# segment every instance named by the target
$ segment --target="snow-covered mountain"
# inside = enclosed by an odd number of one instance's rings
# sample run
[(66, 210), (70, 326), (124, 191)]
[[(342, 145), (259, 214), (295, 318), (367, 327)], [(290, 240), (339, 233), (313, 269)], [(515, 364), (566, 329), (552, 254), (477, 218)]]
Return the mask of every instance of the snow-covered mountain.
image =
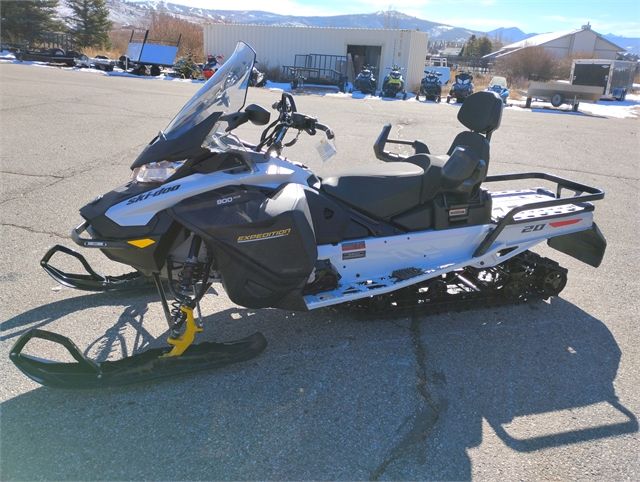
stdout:
[(491, 38), (494, 38), (500, 41), (504, 44), (514, 43), (536, 35), (536, 33), (525, 33), (520, 29), (516, 27), (506, 28), (503, 27), (487, 32), (486, 35)]
[[(305, 16), (281, 15), (263, 11), (253, 11), (207, 9), (191, 7), (162, 0), (107, 0), (111, 20), (118, 26), (143, 26), (150, 12), (163, 12), (191, 22), (204, 24), (214, 22), (244, 23), (270, 25), (336, 27), (417, 29), (429, 33), (429, 41), (451, 41), (464, 42), (472, 35), (480, 36), (485, 35), (497, 39), (506, 44), (519, 41), (538, 34), (526, 33), (515, 27), (498, 29), (487, 32), (481, 32), (425, 20), (395, 11), (381, 11), (373, 13), (331, 16)], [(616, 36), (607, 33), (606, 38), (627, 49), (631, 53), (640, 54), (640, 39)], [(61, 0), (59, 10), (60, 16), (64, 18), (70, 13)]]
[[(118, 25), (141, 25), (150, 12), (161, 12), (170, 14), (182, 19), (202, 24), (214, 22), (245, 23), (267, 25), (374, 28), (386, 28), (417, 29), (428, 33), (431, 40), (463, 41), (473, 34), (482, 36), (482, 32), (451, 26), (414, 17), (395, 11), (381, 11), (377, 13), (330, 16), (305, 16), (281, 15), (263, 11), (253, 11), (207, 9), (191, 7), (160, 0), (107, 0), (111, 20)], [(67, 15), (62, 1), (59, 10), (61, 18)]]

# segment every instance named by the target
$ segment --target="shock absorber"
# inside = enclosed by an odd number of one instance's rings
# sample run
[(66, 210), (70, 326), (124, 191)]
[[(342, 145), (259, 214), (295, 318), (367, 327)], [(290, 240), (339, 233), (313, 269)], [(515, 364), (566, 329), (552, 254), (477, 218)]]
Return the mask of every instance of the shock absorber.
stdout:
[(196, 322), (193, 312), (194, 308), (198, 308), (198, 315), (200, 310), (198, 304), (199, 296), (196, 292), (196, 283), (201, 280), (203, 274), (198, 258), (199, 251), (201, 246), (201, 238), (194, 234), (187, 259), (184, 262), (178, 276), (178, 286), (174, 289), (172, 285), (171, 274), (171, 269), (168, 269), (170, 284), (175, 298), (170, 314), (170, 335), (166, 342), (173, 347), (162, 357), (173, 357), (182, 355), (194, 341), (196, 334), (203, 331), (201, 324)]
[(198, 280), (200, 276), (198, 257), (202, 242), (200, 236), (194, 235), (190, 246), (189, 253), (178, 275), (178, 286), (174, 293), (175, 299), (172, 303), (171, 315), (173, 323), (173, 333), (177, 334), (187, 318), (187, 311), (196, 308), (197, 304), (194, 294), (194, 285)]

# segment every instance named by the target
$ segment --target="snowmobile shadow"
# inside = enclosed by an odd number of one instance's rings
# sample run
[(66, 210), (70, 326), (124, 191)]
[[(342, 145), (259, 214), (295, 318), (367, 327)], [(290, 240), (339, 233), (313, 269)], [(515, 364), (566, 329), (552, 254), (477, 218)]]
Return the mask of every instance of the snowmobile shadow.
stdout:
[[(155, 288), (149, 287), (141, 287), (126, 293), (111, 292), (107, 293), (91, 293), (71, 298), (67, 298), (34, 308), (0, 323), (0, 332), (4, 333), (0, 337), (0, 341), (6, 341), (18, 337), (32, 328), (44, 328), (57, 320), (83, 309), (117, 305), (129, 305), (113, 328), (117, 329), (118, 325), (131, 320), (134, 325), (141, 325), (143, 316), (146, 309), (146, 302), (141, 301), (143, 296), (148, 299), (149, 294), (155, 293)], [(139, 322), (134, 321), (136, 317), (140, 318)]]
[[(404, 453), (413, 454), (422, 466), (420, 477), (450, 480), (469, 480), (472, 475), (468, 450), (480, 446), (483, 441), (483, 422), (509, 449), (526, 453), (638, 432), (638, 418), (618, 401), (613, 384), (619, 365), (621, 353), (615, 340), (605, 324), (559, 297), (550, 303), (540, 302), (494, 310), (482, 310), (452, 322), (452, 315), (422, 320), (421, 329), (425, 358), (426, 388), (435, 405), (435, 420), (424, 428), (417, 417), (414, 427), (420, 427), (427, 439)], [(384, 476), (394, 478), (405, 478), (410, 475), (401, 469), (395, 471), (391, 465)], [(399, 456), (391, 462), (400, 462), (403, 457)], [(427, 411), (425, 417), (434, 416)]]
[[(271, 343), (259, 358), (222, 369), (164, 381), (101, 391), (72, 391), (38, 388), (2, 403), (2, 479), (196, 479), (317, 478), (471, 479), (469, 451), (483, 442), (483, 421), (514, 452), (529, 452), (637, 432), (637, 418), (617, 400), (613, 384), (620, 360), (620, 348), (604, 323), (563, 299), (551, 302), (401, 320), (361, 320), (341, 311), (327, 309), (309, 313), (229, 308), (206, 318), (205, 338), (227, 339), (259, 329)], [(127, 303), (118, 325), (142, 323), (146, 306)], [(118, 340), (122, 333), (115, 327), (96, 341), (95, 350)], [(115, 303), (113, 297), (91, 295), (79, 302)], [(55, 312), (70, 311), (75, 304), (68, 300), (56, 302)], [(399, 393), (403, 400), (390, 405), (386, 398)], [(27, 321), (15, 318), (12, 326), (23, 326)], [(147, 343), (148, 334), (141, 330), (140, 343)], [(603, 406), (613, 407), (613, 411), (591, 411)]]

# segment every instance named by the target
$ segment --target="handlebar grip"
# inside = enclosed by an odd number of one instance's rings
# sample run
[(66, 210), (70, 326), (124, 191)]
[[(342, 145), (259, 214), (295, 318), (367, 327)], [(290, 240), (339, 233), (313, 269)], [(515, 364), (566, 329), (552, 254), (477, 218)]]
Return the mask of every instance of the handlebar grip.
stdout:
[(320, 123), (316, 122), (315, 126), (316, 128), (317, 129), (322, 131), (325, 132), (327, 139), (332, 139), (336, 136), (330, 127)]
[(377, 158), (381, 160), (385, 161), (389, 160), (386, 152), (385, 151), (385, 147), (389, 134), (393, 125), (387, 123), (383, 128), (374, 145), (374, 152)]

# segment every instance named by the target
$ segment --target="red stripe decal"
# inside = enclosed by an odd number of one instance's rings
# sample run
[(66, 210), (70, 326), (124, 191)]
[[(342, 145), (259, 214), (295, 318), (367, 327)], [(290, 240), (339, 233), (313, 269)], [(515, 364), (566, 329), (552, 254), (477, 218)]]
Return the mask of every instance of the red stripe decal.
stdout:
[(347, 251), (358, 250), (366, 249), (366, 245), (364, 241), (358, 241), (360, 242), (355, 242), (343, 243), (341, 247), (343, 252)]
[(570, 225), (575, 224), (581, 221), (581, 220), (582, 219), (579, 218), (575, 219), (568, 220), (562, 221), (552, 222), (551, 221), (550, 226), (556, 228)]

